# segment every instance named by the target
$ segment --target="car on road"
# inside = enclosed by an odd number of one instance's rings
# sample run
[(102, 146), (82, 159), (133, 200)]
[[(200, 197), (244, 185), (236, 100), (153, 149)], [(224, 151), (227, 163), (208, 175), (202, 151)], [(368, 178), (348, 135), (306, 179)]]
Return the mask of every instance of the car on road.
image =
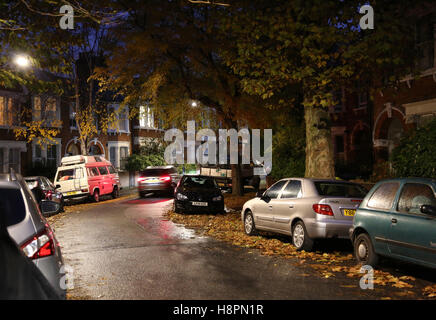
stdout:
[(55, 178), (56, 188), (63, 193), (64, 199), (90, 199), (96, 202), (100, 201), (101, 196), (110, 195), (114, 198), (118, 198), (121, 187), (119, 176), (116, 170), (108, 160), (100, 156), (85, 156), (80, 155), (76, 156), (68, 156), (62, 158), (60, 167), (58, 167)]
[(43, 176), (35, 176), (31, 177), (25, 177), (24, 179), (29, 188), (32, 192), (39, 206), (42, 200), (49, 200), (54, 201), (59, 203), (59, 211), (54, 213), (56, 214), (63, 211), (64, 205), (64, 201), (63, 194), (57, 190), (51, 181), (47, 178)]
[(354, 222), (350, 232), (356, 258), (361, 263), (373, 266), (377, 264), (379, 256), (385, 256), (429, 267), (436, 268), (436, 180), (420, 178), (404, 178), (380, 181), (372, 188), (359, 207), (354, 218)]
[(297, 250), (311, 250), (315, 239), (330, 238), (348, 238), (350, 229), (356, 209), (368, 191), (362, 186), (358, 184), (344, 181), (301, 178), (286, 178), (277, 182), (264, 192), (244, 204), (241, 215), (245, 233), (249, 235), (255, 234), (257, 230), (261, 230), (290, 235)]
[(164, 193), (173, 196), (175, 187), (180, 180), (180, 176), (177, 171), (175, 167), (171, 166), (149, 166), (144, 170), (139, 173), (138, 184), (138, 189), (140, 197), (144, 197), (148, 193)]
[(205, 212), (210, 213), (224, 213), (224, 198), (221, 191), (215, 179), (211, 177), (196, 175), (198, 176), (184, 175), (175, 189), (174, 210), (177, 213), (201, 213)]
[(6, 224), (9, 235), (16, 243), (27, 257), (32, 260), (60, 296), (65, 297), (65, 290), (61, 288), (63, 259), (60, 247), (53, 230), (41, 213), (42, 212), (48, 215), (59, 210), (59, 203), (49, 200), (41, 200), (40, 209), (32, 193), (21, 175), (12, 172), (8, 174), (0, 174), (0, 211), (6, 214)]

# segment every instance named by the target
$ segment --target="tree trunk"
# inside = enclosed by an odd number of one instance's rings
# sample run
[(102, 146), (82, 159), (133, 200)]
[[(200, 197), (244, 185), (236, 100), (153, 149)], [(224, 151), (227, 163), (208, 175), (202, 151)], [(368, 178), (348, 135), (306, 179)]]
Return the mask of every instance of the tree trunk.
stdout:
[(305, 109), (306, 137), (306, 169), (305, 176), (309, 178), (324, 178), (333, 179), (335, 176), (333, 150), (329, 114), (328, 109), (319, 107), (310, 107), (306, 106)]
[(242, 180), (241, 167), (239, 163), (237, 164), (231, 164), (232, 176), (232, 195), (239, 196), (243, 195), (244, 191), (243, 181)]
[(86, 140), (82, 133), (79, 114), (80, 110), (80, 95), (79, 80), (77, 75), (76, 74), (75, 85), (75, 114), (76, 124), (79, 134), (80, 145), (81, 155), (87, 156), (87, 151)]

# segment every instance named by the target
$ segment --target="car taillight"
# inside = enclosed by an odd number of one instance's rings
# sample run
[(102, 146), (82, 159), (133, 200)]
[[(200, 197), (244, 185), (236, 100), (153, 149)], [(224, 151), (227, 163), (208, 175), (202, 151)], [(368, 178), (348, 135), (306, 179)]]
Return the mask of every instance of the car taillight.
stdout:
[(55, 251), (54, 245), (54, 241), (52, 232), (47, 227), (43, 232), (34, 237), (22, 245), (21, 248), (27, 257), (31, 259), (36, 259), (53, 255)]
[(334, 216), (334, 214), (331, 207), (329, 205), (321, 204), (314, 204), (313, 206), (313, 210), (318, 214), (332, 216)]
[(171, 179), (171, 177), (169, 176), (162, 176), (164, 177), (160, 177), (159, 180), (164, 181), (170, 181)]
[(53, 192), (50, 190), (46, 190), (48, 191), (44, 191), (46, 199), (51, 200), (52, 200), (52, 198)]

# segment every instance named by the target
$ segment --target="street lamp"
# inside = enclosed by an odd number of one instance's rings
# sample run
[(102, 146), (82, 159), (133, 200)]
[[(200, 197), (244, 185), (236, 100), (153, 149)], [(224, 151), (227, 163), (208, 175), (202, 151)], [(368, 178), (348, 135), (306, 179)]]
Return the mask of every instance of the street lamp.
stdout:
[(22, 68), (26, 68), (30, 66), (31, 64), (30, 58), (28, 56), (20, 54), (15, 57), (14, 62), (18, 67)]
[(197, 108), (197, 104), (198, 105), (196, 101), (193, 101), (191, 104), (191, 106), (195, 108), (196, 106)]

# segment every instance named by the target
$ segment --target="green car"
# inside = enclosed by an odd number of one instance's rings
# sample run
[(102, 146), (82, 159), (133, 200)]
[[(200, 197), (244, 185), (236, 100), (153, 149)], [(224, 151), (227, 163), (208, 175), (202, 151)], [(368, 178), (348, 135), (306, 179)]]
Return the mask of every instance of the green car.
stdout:
[(436, 268), (436, 199), (435, 195), (436, 185), (436, 180), (421, 178), (402, 178), (380, 181), (371, 189), (362, 202), (356, 212), (350, 234), (351, 239), (353, 243), (355, 256), (359, 262), (367, 265), (376, 266), (379, 256), (386, 256), (422, 265), (427, 267)]

